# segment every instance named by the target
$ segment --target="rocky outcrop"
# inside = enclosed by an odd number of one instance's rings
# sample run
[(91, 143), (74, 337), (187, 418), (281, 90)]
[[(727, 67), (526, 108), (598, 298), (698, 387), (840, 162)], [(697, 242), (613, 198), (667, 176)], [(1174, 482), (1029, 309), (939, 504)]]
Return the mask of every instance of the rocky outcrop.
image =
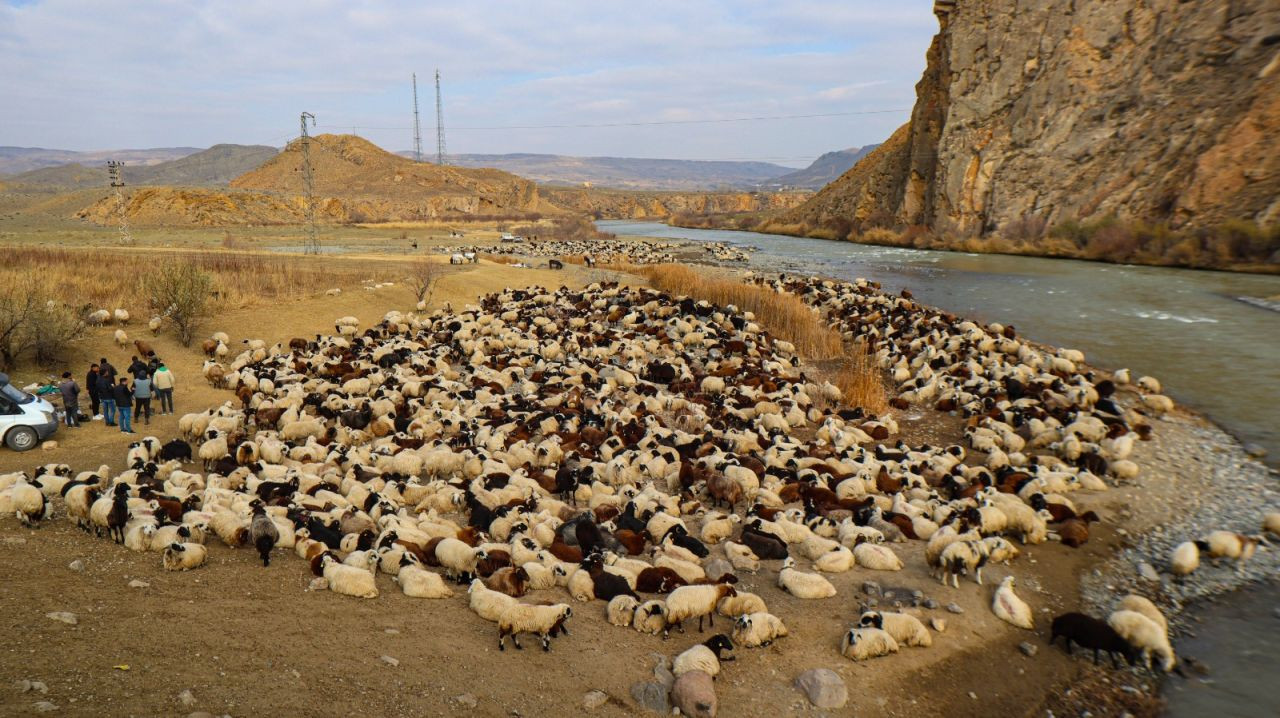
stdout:
[(780, 214), (774, 221), (819, 226), (841, 219), (866, 221), (874, 216), (899, 225), (926, 225), (941, 235), (984, 235), (1029, 216), (1049, 224), (1113, 216), (1119, 219), (1165, 222), (1175, 227), (1207, 225), (1230, 219), (1250, 219), (1266, 225), (1280, 221), (1280, 5), (1272, 0), (1111, 0), (1107, 2), (986, 0), (936, 1), (940, 29), (929, 50), (910, 121), (882, 146), (800, 208)]
[(770, 210), (784, 210), (799, 206), (812, 195), (806, 192), (754, 192), (696, 193), (617, 191), (585, 189), (558, 189), (543, 187), (541, 191), (544, 199), (560, 208), (573, 212), (589, 214), (601, 219), (664, 219), (677, 214), (724, 214)]

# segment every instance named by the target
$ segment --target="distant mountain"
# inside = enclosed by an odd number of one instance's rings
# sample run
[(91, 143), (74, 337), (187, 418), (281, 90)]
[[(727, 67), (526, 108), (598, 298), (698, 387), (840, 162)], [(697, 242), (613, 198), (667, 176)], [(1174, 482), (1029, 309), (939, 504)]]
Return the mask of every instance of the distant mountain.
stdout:
[[(222, 144), (172, 160), (149, 165), (133, 166), (126, 162), (124, 177), (126, 186), (157, 185), (200, 186), (225, 186), (234, 178), (262, 164), (276, 156), (278, 149), (268, 146)], [(79, 162), (57, 166), (41, 168), (5, 178), (8, 184), (29, 189), (50, 190), (77, 189), (106, 186), (108, 182), (107, 169), (102, 165), (86, 167)]]
[(200, 148), (186, 147), (89, 151), (76, 151), (53, 149), (0, 146), (0, 175), (18, 174), (38, 169), (76, 163), (88, 166), (104, 165), (107, 160), (112, 159), (136, 166), (152, 165), (181, 158), (201, 151)]
[(825, 153), (818, 158), (807, 168), (772, 178), (765, 185), (770, 188), (791, 188), (820, 189), (841, 176), (860, 160), (880, 145), (876, 143), (858, 148), (852, 148)]
[[(455, 166), (477, 168), (496, 168), (548, 185), (581, 187), (585, 183), (606, 188), (686, 191), (697, 190), (754, 188), (778, 176), (790, 172), (792, 168), (765, 162), (709, 161), (608, 157), (588, 157), (519, 153), (515, 154), (470, 154), (448, 155), (447, 162)], [(413, 157), (413, 152), (399, 152), (400, 156)]]

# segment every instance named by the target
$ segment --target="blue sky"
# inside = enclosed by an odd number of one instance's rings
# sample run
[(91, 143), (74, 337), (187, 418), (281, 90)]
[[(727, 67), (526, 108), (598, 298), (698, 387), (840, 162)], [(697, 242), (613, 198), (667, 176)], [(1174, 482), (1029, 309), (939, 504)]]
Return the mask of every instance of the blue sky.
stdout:
[[(316, 114), (319, 132), (355, 131), (390, 150), (412, 148), (410, 73), (418, 72), (425, 151), (435, 151), (433, 69), (441, 70), (449, 152), (522, 152), (700, 159), (759, 159), (800, 166), (823, 151), (880, 141), (907, 118), (929, 41), (937, 28), (929, 0), (842, 0), (583, 2), (564, 0), (486, 2), (365, 2), (331, 0), (247, 2), (94, 2), (82, 0), (5, 0), (0, 3), (0, 90), (7, 109), (0, 117), (0, 144), (78, 149), (208, 145), (220, 142), (282, 144), (295, 135), (301, 110)], [(488, 130), (479, 127), (601, 124), (880, 111), (892, 112), (819, 118), (697, 124)]]

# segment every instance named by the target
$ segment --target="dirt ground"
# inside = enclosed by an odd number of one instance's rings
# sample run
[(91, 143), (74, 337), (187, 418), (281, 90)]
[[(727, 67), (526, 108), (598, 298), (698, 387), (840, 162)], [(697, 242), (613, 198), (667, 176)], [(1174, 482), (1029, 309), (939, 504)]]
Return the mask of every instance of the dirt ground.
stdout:
[[(185, 715), (197, 710), (220, 714), (554, 716), (579, 714), (584, 693), (604, 690), (610, 700), (593, 714), (622, 716), (640, 713), (628, 693), (633, 683), (652, 679), (653, 653), (672, 656), (708, 636), (694, 630), (666, 641), (606, 624), (603, 602), (575, 603), (570, 635), (557, 639), (546, 655), (529, 640), (523, 652), (496, 650), (496, 627), (469, 611), (463, 586), (451, 600), (406, 599), (386, 575), (378, 576), (380, 598), (365, 601), (306, 589), (312, 575), (293, 553), (278, 552), (270, 568), (258, 566), (248, 551), (227, 549), (213, 540), (208, 565), (192, 573), (165, 573), (158, 554), (138, 554), (83, 533), (62, 519), (60, 515), (37, 530), (23, 529), (13, 517), (0, 518), (0, 715), (29, 715), (38, 701), (51, 701), (62, 715)], [(1077, 576), (1112, 550), (1117, 537), (1103, 524), (1078, 552), (1054, 542), (1027, 548), (1014, 565), (1020, 595), (1036, 610), (1036, 631), (1019, 631), (997, 620), (988, 608), (994, 589), (1009, 568), (990, 568), (983, 587), (963, 581), (959, 589), (944, 588), (923, 572), (923, 542), (895, 545), (908, 569), (893, 574), (858, 569), (831, 577), (839, 595), (819, 602), (794, 599), (773, 586), (777, 561), (758, 576), (743, 575), (740, 587), (758, 593), (787, 624), (791, 634), (767, 649), (739, 649), (716, 683), (721, 715), (768, 716), (816, 713), (791, 683), (801, 671), (822, 666), (837, 671), (850, 689), (850, 705), (830, 715), (1042, 715), (1046, 698), (1092, 671), (1085, 661), (1046, 646), (1050, 616), (1076, 607)], [(408, 289), (400, 285), (235, 312), (209, 323), (207, 331), (226, 330), (236, 343), (248, 337), (276, 340), (330, 330), (334, 317), (353, 313), (366, 324), (413, 303)], [(863, 606), (863, 581), (875, 581), (896, 595), (878, 599), (883, 609), (919, 590), (940, 605), (918, 615), (947, 621), (931, 648), (908, 648), (893, 656), (857, 665), (838, 654), (839, 637)], [(51, 462), (68, 463), (77, 471), (107, 463), (119, 471), (129, 438), (98, 423), (58, 433), (59, 449), (21, 454), (0, 450), (0, 473)], [(509, 285), (584, 283), (610, 275), (569, 266), (561, 273), (484, 264), (447, 275), (434, 295), (434, 303), (459, 303)], [(154, 343), (178, 376), (178, 415), (225, 401), (231, 394), (209, 388), (199, 377), (200, 355), (163, 337)], [(71, 364), (80, 380), (89, 360), (105, 354), (123, 369), (129, 354), (108, 348), (110, 331), (103, 329), (81, 343)], [(166, 440), (176, 434), (176, 416), (157, 418), (137, 431)], [(1120, 498), (1106, 495), (1081, 502), (1106, 516), (1118, 510)], [(951, 433), (956, 427), (919, 425), (907, 430), (927, 437)], [(45, 682), (48, 693), (21, 692), (14, 681)], [(74, 627), (45, 617), (58, 610), (78, 615)], [(1136, 675), (1116, 673), (1111, 680), (1139, 686)], [(1017, 648), (1025, 640), (1040, 650), (1030, 658)], [(187, 689), (196, 699), (190, 706), (177, 699)], [(563, 590), (529, 597), (565, 599)], [(78, 573), (67, 566), (78, 559), (85, 567)]]

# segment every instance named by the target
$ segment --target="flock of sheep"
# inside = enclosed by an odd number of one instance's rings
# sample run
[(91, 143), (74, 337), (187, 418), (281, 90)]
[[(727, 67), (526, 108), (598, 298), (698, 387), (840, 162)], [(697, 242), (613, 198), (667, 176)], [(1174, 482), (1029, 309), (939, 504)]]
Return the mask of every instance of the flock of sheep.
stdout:
[[(726, 650), (771, 645), (789, 632), (760, 595), (736, 588), (740, 574), (773, 571), (777, 587), (798, 599), (825, 600), (839, 594), (829, 577), (853, 570), (901, 571), (906, 542), (921, 541), (927, 570), (955, 591), (966, 576), (981, 584), (983, 567), (1017, 560), (1020, 545), (1057, 540), (1073, 548), (1087, 541), (1092, 512), (1078, 510), (1070, 494), (1097, 492), (1140, 471), (1130, 454), (1151, 429), (1144, 416), (1168, 410), (1154, 378), (1139, 378), (1134, 402), (1124, 376), (1096, 374), (1075, 350), (1047, 350), (1019, 339), (1011, 327), (979, 325), (884, 292), (874, 283), (781, 278), (757, 282), (801, 296), (874, 356), (898, 390), (894, 405), (932, 407), (964, 419), (964, 445), (885, 444), (899, 430), (891, 414), (875, 416), (845, 404), (837, 386), (814, 378), (790, 345), (769, 335), (749, 313), (608, 282), (577, 290), (507, 290), (457, 312), (391, 313), (364, 330), (353, 316), (337, 321), (335, 334), (269, 346), (255, 339), (233, 354), (225, 334), (212, 339), (205, 377), (235, 393), (235, 401), (179, 420), (182, 438), (136, 442), (122, 474), (54, 466), (0, 477), (0, 510), (36, 522), (59, 496), (69, 518), (134, 550), (160, 552), (165, 569), (195, 569), (207, 561), (206, 540), (256, 548), (265, 567), (276, 549), (294, 552), (333, 593), (374, 599), (384, 573), (408, 596), (448, 600), (464, 584), (470, 609), (496, 626), (499, 649), (531, 633), (546, 651), (567, 629), (577, 603), (601, 600), (608, 623), (662, 637), (722, 615), (733, 628), (677, 656), (672, 700), (689, 715), (715, 714), (712, 681)], [(1157, 655), (1174, 668), (1166, 623), (1153, 604), (1131, 596), (1105, 621), (1070, 613), (1055, 620), (1052, 637), (1133, 660)], [(833, 651), (861, 661), (933, 642), (928, 627), (909, 612), (868, 611), (828, 638)], [(1011, 625), (1031, 630), (1033, 615), (1009, 575), (992, 595), (992, 612)], [(558, 592), (562, 601), (521, 601), (530, 591)]]
[(574, 256), (591, 257), (594, 261), (609, 264), (630, 264), (643, 265), (675, 262), (672, 251), (682, 246), (678, 243), (666, 242), (647, 242), (625, 239), (593, 239), (589, 240), (556, 240), (528, 241), (516, 244), (454, 246), (438, 248), (434, 251), (443, 254), (465, 254), (516, 255), (530, 257), (560, 258)]

